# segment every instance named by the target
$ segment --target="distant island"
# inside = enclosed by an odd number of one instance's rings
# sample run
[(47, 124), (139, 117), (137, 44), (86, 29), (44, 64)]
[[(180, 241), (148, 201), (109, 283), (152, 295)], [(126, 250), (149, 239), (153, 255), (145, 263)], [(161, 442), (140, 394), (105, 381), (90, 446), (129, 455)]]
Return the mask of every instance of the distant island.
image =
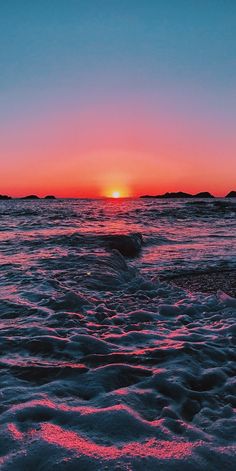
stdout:
[(36, 195), (28, 195), (21, 198), (22, 199), (29, 199), (31, 200), (34, 199), (32, 200), (37, 199), (41, 199)]
[(7, 195), (0, 195), (0, 200), (8, 200), (12, 199), (12, 197)]
[(40, 198), (39, 196), (32, 194), (33, 195), (28, 195), (24, 197), (20, 198), (23, 199), (32, 199), (30, 200), (34, 199), (32, 200), (37, 199), (55, 199), (57, 198), (53, 195), (48, 195), (43, 198)]
[(236, 191), (230, 191), (226, 196), (226, 198), (229, 198), (236, 197)]
[(48, 195), (42, 198), (38, 197), (40, 196), (34, 195), (35, 194), (25, 196), (20, 198), (12, 198), (11, 196), (5, 195), (0, 194), (0, 200), (8, 200), (17, 199), (30, 200), (47, 199), (55, 199), (57, 198), (53, 195)]
[[(210, 193), (206, 191), (204, 192), (200, 192), (196, 194), (192, 194), (179, 191), (180, 192), (167, 192), (163, 194), (157, 195), (141, 195), (140, 198), (150, 198), (165, 199), (192, 198), (197, 198), (202, 199), (211, 198), (215, 198), (215, 196)], [(231, 191), (224, 197), (227, 198), (236, 197), (236, 191)]]

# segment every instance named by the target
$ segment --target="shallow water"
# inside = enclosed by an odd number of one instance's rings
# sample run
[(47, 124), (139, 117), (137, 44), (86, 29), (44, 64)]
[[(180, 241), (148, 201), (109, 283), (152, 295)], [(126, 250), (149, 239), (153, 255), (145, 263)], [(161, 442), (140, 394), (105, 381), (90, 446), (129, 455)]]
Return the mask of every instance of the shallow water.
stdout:
[[(207, 296), (200, 293), (191, 293), (170, 284), (159, 282), (158, 274), (173, 274), (236, 267), (236, 236), (235, 225), (236, 203), (232, 200), (197, 201), (119, 200), (82, 200), (22, 201), (0, 201), (0, 247), (1, 399), (0, 465), (3, 471), (48, 470), (128, 470), (197, 470), (235, 470), (235, 351), (234, 346), (236, 301), (223, 293)], [(109, 236), (113, 234), (142, 233), (144, 245), (134, 258), (123, 257), (118, 250), (111, 248)]]

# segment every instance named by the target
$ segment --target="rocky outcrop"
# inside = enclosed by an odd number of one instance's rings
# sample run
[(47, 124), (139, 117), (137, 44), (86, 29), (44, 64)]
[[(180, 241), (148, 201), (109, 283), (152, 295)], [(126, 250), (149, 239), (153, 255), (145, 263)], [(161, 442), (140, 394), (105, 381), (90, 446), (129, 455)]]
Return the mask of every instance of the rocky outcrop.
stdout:
[(211, 193), (207, 192), (200, 192), (192, 196), (195, 198), (214, 198), (214, 197)]
[(233, 198), (231, 197), (236, 198), (236, 191), (231, 191), (224, 197), (229, 198)]
[(45, 199), (55, 199), (57, 198), (53, 195), (48, 195), (43, 198)]
[[(143, 195), (139, 197), (142, 198), (155, 198), (168, 199), (189, 198), (214, 198), (214, 197), (211, 193), (207, 192), (200, 192), (196, 194), (195, 195), (184, 192), (178, 191), (180, 192), (167, 192), (163, 194), (159, 195)], [(233, 193), (235, 192), (230, 192)]]
[(28, 200), (29, 199), (31, 200), (34, 199), (32, 200), (37, 199), (41, 199), (36, 195), (28, 195), (24, 197), (21, 198), (23, 199), (27, 199)]
[(183, 192), (179, 191), (181, 192), (166, 192), (165, 194), (157, 195), (144, 195), (140, 197), (143, 198), (162, 198), (166, 199), (173, 198), (191, 198), (194, 196), (188, 193)]
[(183, 192), (179, 191), (181, 192), (168, 192), (163, 195), (159, 196), (161, 197), (166, 198), (190, 198), (194, 195), (192, 195), (188, 193)]
[(131, 257), (137, 256), (140, 252), (143, 244), (143, 239), (141, 234), (139, 233), (133, 233), (135, 234), (125, 235), (110, 235), (104, 236), (104, 241), (106, 246), (111, 249), (115, 249), (119, 251), (122, 255), (126, 256)]
[(0, 195), (0, 200), (8, 200), (12, 199), (10, 196), (6, 195)]

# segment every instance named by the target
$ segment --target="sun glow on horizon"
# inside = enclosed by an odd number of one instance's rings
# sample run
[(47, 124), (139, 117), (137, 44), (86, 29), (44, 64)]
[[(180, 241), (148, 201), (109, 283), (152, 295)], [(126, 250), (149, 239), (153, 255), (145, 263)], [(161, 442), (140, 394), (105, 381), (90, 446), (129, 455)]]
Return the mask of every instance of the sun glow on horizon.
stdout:
[(111, 196), (113, 197), (111, 198), (120, 198), (121, 196), (121, 195), (120, 191), (113, 191)]
[(105, 188), (103, 192), (101, 192), (102, 196), (113, 199), (119, 199), (126, 198), (131, 196), (131, 192), (129, 188), (125, 185), (117, 185), (113, 184), (115, 185), (110, 185)]

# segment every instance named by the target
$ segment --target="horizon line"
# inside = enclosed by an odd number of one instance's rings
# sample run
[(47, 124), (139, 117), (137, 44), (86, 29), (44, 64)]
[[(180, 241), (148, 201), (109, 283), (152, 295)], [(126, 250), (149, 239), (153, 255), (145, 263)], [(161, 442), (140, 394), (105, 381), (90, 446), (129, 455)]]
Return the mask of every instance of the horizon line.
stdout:
[[(174, 195), (183, 194), (182, 198), (195, 197), (202, 197), (204, 200), (204, 196), (200, 196), (206, 194), (205, 198), (224, 198), (228, 196), (232, 193), (236, 194), (236, 190), (229, 190), (226, 194), (222, 195), (215, 195), (207, 191), (202, 191), (195, 193), (190, 193), (180, 190), (176, 191), (168, 191), (164, 193), (160, 194), (154, 194), (144, 193), (136, 195), (132, 195), (124, 196), (121, 195), (117, 198), (111, 195), (95, 196), (57, 196), (52, 194), (48, 194), (40, 196), (34, 193), (29, 193), (25, 195), (21, 196), (13, 196), (9, 194), (4, 193), (0, 193), (0, 199), (5, 200), (27, 199), (25, 200), (50, 199), (52, 200), (57, 199), (81, 199), (88, 200), (92, 199), (97, 200), (117, 199), (122, 200), (127, 199), (154, 198), (158, 199), (159, 198), (167, 199), (172, 197), (164, 195)], [(173, 198), (181, 198), (181, 196), (173, 196)]]

